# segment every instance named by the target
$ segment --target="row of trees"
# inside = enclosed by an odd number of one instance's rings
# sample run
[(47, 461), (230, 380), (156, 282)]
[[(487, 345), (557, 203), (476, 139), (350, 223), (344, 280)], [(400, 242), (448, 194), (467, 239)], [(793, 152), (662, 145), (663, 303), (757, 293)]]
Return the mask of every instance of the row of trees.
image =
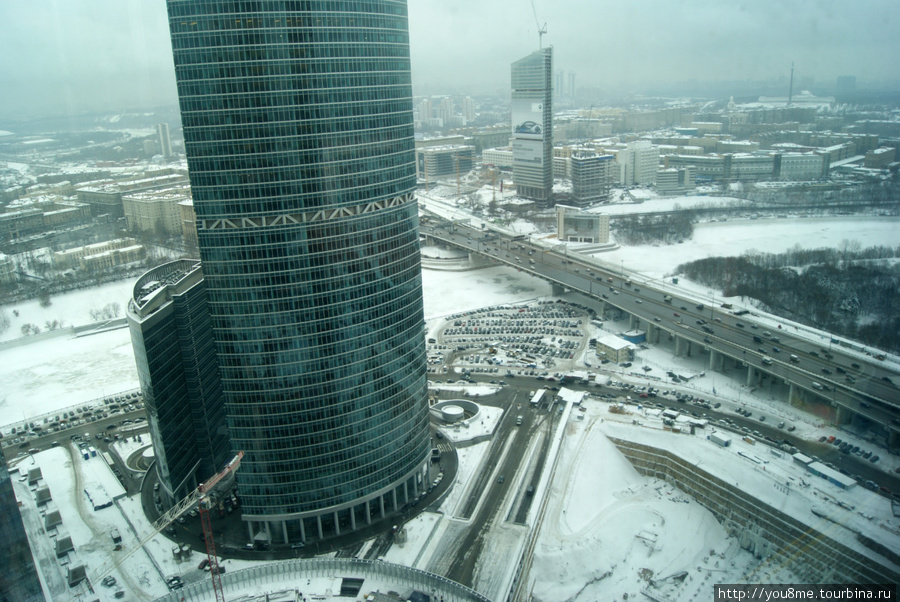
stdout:
[(708, 258), (680, 265), (677, 272), (694, 281), (719, 288), (725, 296), (749, 297), (759, 301), (762, 309), (795, 321), (849, 337), (885, 349), (900, 351), (900, 267), (891, 260), (900, 256), (900, 248), (882, 247), (859, 249), (857, 244), (847, 243), (836, 249), (805, 250), (797, 248), (781, 254), (749, 252), (739, 257), (722, 257)]
[(631, 245), (652, 244), (656, 243), (671, 244), (690, 239), (693, 233), (694, 211), (677, 211), (666, 215), (630, 215), (621, 217), (614, 222), (613, 230), (617, 241), (621, 243)]

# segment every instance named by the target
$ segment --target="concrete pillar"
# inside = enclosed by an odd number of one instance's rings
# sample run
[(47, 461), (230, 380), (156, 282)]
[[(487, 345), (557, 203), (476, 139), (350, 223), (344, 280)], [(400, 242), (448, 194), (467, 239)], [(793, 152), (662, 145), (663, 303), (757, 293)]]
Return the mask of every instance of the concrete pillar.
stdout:
[(341, 534), (340, 532), (339, 515), (337, 511), (333, 512), (333, 516), (335, 527), (335, 534), (339, 536)]
[(380, 495), (378, 499), (379, 499), (380, 509), (380, 514), (381, 518), (384, 518), (385, 516), (384, 495)]
[(835, 415), (835, 420), (837, 424), (844, 424), (850, 421), (851, 415), (852, 417), (852, 412), (843, 406), (837, 405)]
[(252, 543), (254, 540), (253, 524), (252, 520), (247, 522), (249, 541)]
[(629, 329), (634, 329), (635, 327), (635, 316), (631, 314), (629, 314)]
[(351, 528), (354, 532), (355, 531), (357, 527), (356, 528), (355, 507), (350, 507)]
[(283, 543), (289, 543), (288, 533), (287, 528), (287, 520), (281, 521), (283, 539)]
[(395, 512), (398, 510), (397, 499), (397, 492), (396, 487), (391, 490), (393, 509)]
[(747, 383), (746, 381), (747, 386), (752, 386), (753, 383), (757, 375), (755, 366), (749, 365), (748, 364)]
[(709, 370), (715, 370), (719, 361), (720, 357), (719, 353), (715, 350), (711, 348), (710, 349)]
[(683, 352), (683, 339), (674, 334), (675, 342), (675, 356), (680, 357)]
[(274, 543), (272, 537), (270, 525), (270, 521), (264, 521), (265, 529), (268, 543)]
[(793, 383), (788, 383), (789, 385), (788, 400), (787, 400), (789, 404), (791, 404), (793, 400), (795, 392), (795, 387)]
[(304, 542), (306, 541), (306, 535), (305, 530), (304, 519), (301, 518), (299, 521), (300, 527), (301, 537), (301, 541)]
[(367, 524), (371, 524), (372, 520), (371, 519), (370, 505), (370, 501), (365, 502), (365, 512), (366, 520)]
[(407, 504), (409, 503), (408, 482), (409, 481), (404, 481), (402, 487), (403, 485), (403, 493), (404, 503)]
[(317, 524), (317, 528), (319, 539), (324, 539), (323, 527), (322, 526), (321, 515), (317, 515), (316, 518)]

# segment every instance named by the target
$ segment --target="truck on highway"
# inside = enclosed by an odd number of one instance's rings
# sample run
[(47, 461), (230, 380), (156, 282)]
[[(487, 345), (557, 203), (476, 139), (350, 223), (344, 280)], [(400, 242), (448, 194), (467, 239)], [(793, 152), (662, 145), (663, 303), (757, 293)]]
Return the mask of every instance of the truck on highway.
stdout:
[(790, 361), (792, 362), (797, 363), (799, 362), (799, 358), (797, 355), (793, 354), (790, 355)]
[(672, 297), (669, 295), (665, 295), (663, 298), (664, 302), (667, 303), (671, 303), (672, 301)]
[(813, 381), (811, 384), (811, 386), (815, 389), (819, 390), (823, 390), (823, 385), (820, 384), (820, 383)]

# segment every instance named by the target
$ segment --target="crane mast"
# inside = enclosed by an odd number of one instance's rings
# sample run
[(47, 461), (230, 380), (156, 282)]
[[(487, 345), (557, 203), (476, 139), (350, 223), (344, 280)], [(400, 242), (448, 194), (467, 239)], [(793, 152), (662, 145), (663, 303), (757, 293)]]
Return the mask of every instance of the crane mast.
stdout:
[(212, 495), (216, 487), (224, 478), (233, 473), (239, 468), (245, 452), (239, 451), (235, 457), (218, 473), (200, 485), (152, 523), (150, 530), (142, 536), (137, 544), (120, 556), (112, 559), (99, 569), (91, 581), (98, 582), (105, 576), (120, 565), (164, 529), (196, 505), (200, 514), (210, 571), (213, 582), (213, 588), (216, 594), (216, 600), (224, 602), (224, 595), (219, 574), (219, 566), (207, 507), (212, 503)]

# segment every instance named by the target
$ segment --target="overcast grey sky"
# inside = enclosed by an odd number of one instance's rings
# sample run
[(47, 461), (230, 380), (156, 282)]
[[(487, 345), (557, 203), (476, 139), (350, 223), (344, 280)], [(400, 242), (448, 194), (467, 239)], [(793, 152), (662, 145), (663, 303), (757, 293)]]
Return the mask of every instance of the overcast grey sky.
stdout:
[[(575, 72), (578, 85), (633, 86), (653, 81), (764, 80), (787, 76), (793, 60), (798, 76), (830, 83), (840, 74), (856, 75), (859, 81), (897, 79), (898, 34), (900, 27), (900, 0), (761, 0), (743, 1), (713, 0), (533, 0), (539, 23), (548, 23), (544, 43), (554, 45), (556, 69)], [(175, 102), (175, 87), (164, 0), (0, 0), (0, 111), (78, 111), (88, 108), (125, 108)], [(414, 86), (431, 91), (477, 92), (506, 89), (510, 62), (538, 48), (537, 27), (530, 0), (410, 0), (411, 48)]]

